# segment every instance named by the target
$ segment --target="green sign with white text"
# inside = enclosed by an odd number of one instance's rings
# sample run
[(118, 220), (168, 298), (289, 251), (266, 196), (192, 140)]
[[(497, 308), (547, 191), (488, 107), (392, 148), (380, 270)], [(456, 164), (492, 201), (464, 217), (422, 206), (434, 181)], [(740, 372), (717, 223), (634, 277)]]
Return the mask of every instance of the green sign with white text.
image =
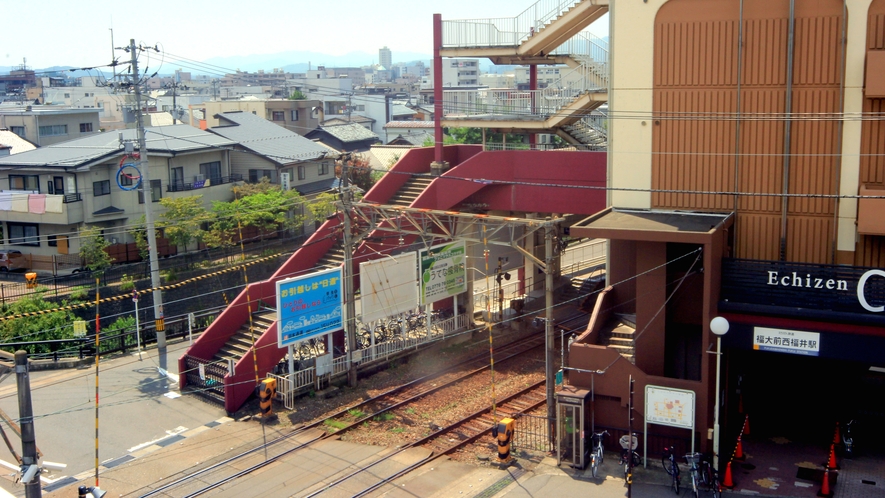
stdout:
[(419, 251), (420, 267), (420, 292), (421, 304), (428, 304), (445, 298), (454, 296), (467, 291), (466, 272), (466, 245), (464, 241), (441, 245)]

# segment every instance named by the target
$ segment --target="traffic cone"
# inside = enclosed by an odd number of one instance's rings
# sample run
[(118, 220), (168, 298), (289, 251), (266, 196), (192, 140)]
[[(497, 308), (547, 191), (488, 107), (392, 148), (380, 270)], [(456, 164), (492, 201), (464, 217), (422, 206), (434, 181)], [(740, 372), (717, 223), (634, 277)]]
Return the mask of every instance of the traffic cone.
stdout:
[(737, 440), (737, 444), (733, 458), (733, 459), (738, 460), (744, 460), (745, 458), (742, 447), (741, 437), (739, 436)]
[(722, 486), (728, 489), (733, 489), (735, 486), (733, 479), (731, 467), (731, 461), (728, 461), (726, 467), (724, 478), (721, 484)]
[(835, 445), (831, 444), (830, 452), (828, 461), (826, 465), (828, 469), (831, 468), (837, 470), (840, 468), (837, 464), (835, 454)]
[(833, 442), (833, 444), (840, 444), (841, 442), (840, 426), (838, 421), (837, 420), (836, 425), (835, 432)]
[(745, 421), (743, 429), (743, 435), (750, 435), (749, 415), (747, 414), (745, 417)]
[(826, 467), (823, 476), (822, 484), (820, 490), (816, 495), (820, 497), (830, 498), (835, 494), (830, 490), (829, 473), (829, 467)]

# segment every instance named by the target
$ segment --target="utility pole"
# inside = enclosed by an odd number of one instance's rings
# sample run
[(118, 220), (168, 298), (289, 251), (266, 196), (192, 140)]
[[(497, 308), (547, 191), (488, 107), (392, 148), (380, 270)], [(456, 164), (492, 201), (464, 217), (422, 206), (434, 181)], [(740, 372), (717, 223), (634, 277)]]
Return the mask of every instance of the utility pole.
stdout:
[[(546, 300), (545, 319), (546, 357), (545, 361), (547, 412), (548, 423), (552, 424), (556, 417), (555, 404), (555, 374), (554, 370), (555, 352), (555, 344), (553, 310), (553, 245), (554, 225), (548, 216), (545, 225), (545, 296)], [(549, 435), (553, 436), (552, 429)]]
[(35, 433), (31, 400), (28, 366), (28, 355), (26, 351), (20, 350), (15, 352), (15, 368), (17, 384), (22, 446), (22, 474), (26, 474), (31, 466), (36, 466), (36, 472), (25, 485), (25, 498), (39, 498), (43, 495), (40, 483), (40, 472), (38, 464), (38, 454), (35, 439)]
[(145, 213), (151, 280), (153, 290), (153, 302), (157, 342), (158, 348), (160, 348), (160, 370), (165, 376), (166, 362), (165, 354), (166, 342), (162, 293), (159, 289), (161, 283), (159, 269), (156, 238), (152, 208), (152, 191), (149, 170), (150, 165), (147, 157), (148, 151), (146, 144), (145, 132), (142, 120), (140, 83), (138, 69), (136, 47), (134, 39), (130, 39), (129, 49), (133, 76), (133, 83), (136, 102), (136, 121), (139, 149), (139, 155), (138, 168), (141, 174)]
[(348, 377), (348, 385), (353, 388), (357, 383), (357, 368), (352, 358), (352, 354), (356, 349), (355, 331), (354, 323), (356, 318), (355, 313), (353, 271), (353, 245), (350, 216), (351, 204), (351, 192), (349, 182), (349, 176), (348, 163), (352, 156), (347, 154), (342, 162), (341, 193), (341, 203), (343, 215), (344, 264), (343, 262), (345, 303), (346, 311), (345, 330), (347, 345), (348, 356), (351, 356), (349, 364)]

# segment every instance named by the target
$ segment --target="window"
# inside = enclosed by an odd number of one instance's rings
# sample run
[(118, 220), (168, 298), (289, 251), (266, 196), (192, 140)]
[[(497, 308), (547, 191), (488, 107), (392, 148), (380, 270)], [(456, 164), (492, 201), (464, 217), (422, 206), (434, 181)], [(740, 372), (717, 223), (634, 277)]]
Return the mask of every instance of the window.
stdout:
[(69, 93), (65, 93), (64, 96), (64, 98), (70, 98), (71, 96), (71, 94)]
[(38, 192), (39, 194), (39, 176), (35, 175), (9, 175), (9, 186), (10, 190), (20, 190)]
[(299, 112), (296, 108), (296, 110), (291, 110), (291, 121), (298, 121), (299, 119)]
[(263, 178), (267, 178), (272, 181), (273, 179), (272, 170), (267, 170), (249, 169), (249, 183), (255, 183), (259, 182)]
[(172, 167), (171, 170), (171, 186), (173, 191), (179, 191), (185, 189), (184, 180), (184, 167)]
[(284, 111), (272, 111), (272, 120), (275, 121), (284, 121), (285, 119), (285, 115)]
[(34, 224), (24, 224), (8, 222), (9, 236), (9, 244), (14, 245), (40, 246), (38, 225)]
[(51, 125), (47, 126), (39, 126), (39, 136), (62, 136), (67, 135), (67, 125)]
[(298, 173), (298, 180), (304, 180), (306, 177), (305, 168), (302, 164), (297, 167)]
[(96, 197), (110, 194), (110, 181), (108, 180), (93, 182), (93, 195)]
[[(162, 197), (162, 191), (161, 180), (151, 180), (150, 182), (152, 202), (158, 202)], [(143, 190), (138, 190), (139, 203), (142, 204), (144, 203), (144, 195)]]
[(58, 243), (56, 235), (48, 235), (47, 238), (48, 246), (53, 247), (57, 247)]
[(221, 166), (220, 160), (208, 163), (202, 163), (199, 167), (201, 176), (202, 174), (206, 180), (210, 180), (210, 185), (218, 185), (222, 183)]
[(320, 176), (325, 175), (329, 173), (329, 166), (327, 162), (323, 162), (318, 165), (318, 175)]
[(64, 195), (64, 177), (57, 177), (57, 176), (48, 182), (48, 190), (49, 194), (58, 195)]
[(83, 133), (92, 132), (93, 128), (92, 123), (81, 123), (79, 124), (80, 132)]
[(10, 126), (10, 131), (23, 138), (25, 138), (25, 127), (23, 126)]
[(119, 178), (120, 185), (125, 186), (129, 186), (133, 185), (133, 180), (131, 176), (125, 175), (120, 175)]

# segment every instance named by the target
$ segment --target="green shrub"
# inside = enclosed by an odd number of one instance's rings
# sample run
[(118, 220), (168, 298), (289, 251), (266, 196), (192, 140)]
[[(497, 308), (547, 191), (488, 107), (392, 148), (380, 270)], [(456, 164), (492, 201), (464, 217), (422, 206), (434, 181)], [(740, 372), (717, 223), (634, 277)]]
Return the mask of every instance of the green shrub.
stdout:
[(124, 274), (122, 275), (119, 288), (121, 292), (129, 292), (135, 289), (135, 285), (133, 277)]
[(88, 298), (88, 289), (84, 286), (77, 286), (72, 289), (70, 294), (70, 298), (75, 301), (82, 301)]

